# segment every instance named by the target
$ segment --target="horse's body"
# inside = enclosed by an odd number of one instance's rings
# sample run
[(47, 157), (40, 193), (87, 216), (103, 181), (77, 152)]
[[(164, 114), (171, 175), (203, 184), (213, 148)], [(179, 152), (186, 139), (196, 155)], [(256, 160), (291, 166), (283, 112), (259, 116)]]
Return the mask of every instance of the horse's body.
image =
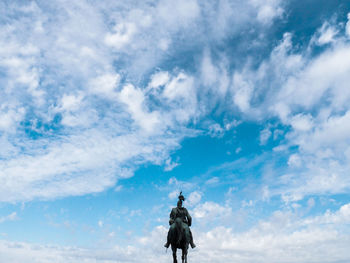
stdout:
[(174, 233), (172, 238), (170, 241), (173, 254), (173, 261), (174, 263), (178, 263), (176, 253), (178, 248), (183, 250), (182, 251), (182, 263), (187, 263), (187, 256), (189, 245), (189, 239), (188, 235), (186, 235), (182, 220), (180, 218), (176, 218), (175, 223), (174, 221), (175, 226)]

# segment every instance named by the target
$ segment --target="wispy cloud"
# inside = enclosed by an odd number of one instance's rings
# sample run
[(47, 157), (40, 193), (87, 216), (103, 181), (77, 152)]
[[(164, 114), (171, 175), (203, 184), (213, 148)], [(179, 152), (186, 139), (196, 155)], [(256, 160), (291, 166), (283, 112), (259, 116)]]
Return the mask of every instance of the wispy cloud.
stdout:
[(2, 222), (17, 220), (18, 218), (17, 214), (16, 212), (12, 212), (12, 213), (6, 216), (0, 217), (0, 223), (4, 223)]
[[(2, 84), (0, 115), (1, 144), (7, 147), (1, 149), (0, 168), (2, 185), (0, 201), (20, 201), (38, 198), (46, 199), (97, 192), (113, 186), (119, 178), (130, 176), (141, 163), (150, 162), (168, 167), (169, 152), (179, 147), (180, 140), (194, 132), (187, 128), (211, 111), (202, 102), (198, 83), (214, 84), (219, 83), (224, 96), (230, 82), (225, 62), (217, 64), (211, 61), (210, 49), (203, 53), (202, 71), (205, 77), (197, 83), (197, 73), (186, 72), (185, 64), (172, 65), (166, 59), (207, 42), (207, 31), (213, 40), (224, 39), (227, 34), (234, 35), (239, 32), (238, 28), (256, 22), (261, 23), (261, 30), (283, 14), (279, 1), (249, 1), (243, 4), (238, 1), (218, 1), (203, 3), (195, 0), (178, 2), (175, 6), (171, 1), (143, 3), (117, 3), (110, 1), (95, 3), (80, 0), (73, 2), (13, 2), (5, 4), (1, 26), (0, 49)], [(165, 67), (164, 71), (154, 70), (158, 66)], [(218, 20), (221, 26), (217, 27)]]

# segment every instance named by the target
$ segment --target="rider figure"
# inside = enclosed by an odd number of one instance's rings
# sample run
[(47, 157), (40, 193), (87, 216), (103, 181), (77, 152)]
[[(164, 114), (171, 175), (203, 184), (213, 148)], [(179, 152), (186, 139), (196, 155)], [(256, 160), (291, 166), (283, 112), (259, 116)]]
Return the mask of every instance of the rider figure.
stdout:
[(185, 229), (185, 234), (190, 238), (189, 242), (192, 248), (195, 248), (196, 246), (193, 242), (193, 237), (191, 231), (189, 227), (190, 227), (192, 223), (192, 219), (186, 208), (182, 207), (182, 203), (186, 200), (180, 191), (179, 200), (177, 203), (177, 207), (172, 209), (171, 213), (170, 214), (170, 218), (169, 222), (170, 228), (168, 232), (167, 239), (167, 243), (164, 245), (167, 249), (170, 245), (170, 241), (173, 234), (175, 230), (175, 223), (176, 218), (180, 218), (181, 219), (183, 224), (183, 228)]

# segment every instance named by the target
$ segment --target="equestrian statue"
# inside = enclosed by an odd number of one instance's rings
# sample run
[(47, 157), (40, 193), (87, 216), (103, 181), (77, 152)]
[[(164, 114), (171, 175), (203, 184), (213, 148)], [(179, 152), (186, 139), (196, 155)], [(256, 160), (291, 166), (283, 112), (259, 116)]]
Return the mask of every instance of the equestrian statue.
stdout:
[(167, 239), (167, 243), (164, 245), (167, 249), (171, 244), (171, 247), (173, 254), (174, 263), (177, 263), (176, 252), (177, 248), (182, 249), (182, 263), (187, 263), (187, 253), (190, 244), (193, 250), (196, 246), (193, 242), (193, 238), (192, 233), (189, 227), (190, 227), (192, 223), (192, 219), (189, 213), (186, 208), (182, 206), (183, 202), (185, 201), (185, 197), (182, 195), (181, 191), (178, 197), (177, 207), (171, 210), (169, 222), (170, 228), (168, 232)]

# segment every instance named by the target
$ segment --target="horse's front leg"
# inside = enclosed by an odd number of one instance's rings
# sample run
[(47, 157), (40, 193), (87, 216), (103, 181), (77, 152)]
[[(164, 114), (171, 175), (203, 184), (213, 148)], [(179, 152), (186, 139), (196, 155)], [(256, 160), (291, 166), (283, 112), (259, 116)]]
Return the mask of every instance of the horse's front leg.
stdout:
[(182, 263), (187, 263), (187, 249), (182, 249)]
[(177, 259), (176, 250), (178, 249), (174, 248), (172, 249), (173, 253), (173, 263), (177, 263)]
[(187, 257), (188, 251), (186, 248), (182, 250), (182, 263), (187, 263)]

